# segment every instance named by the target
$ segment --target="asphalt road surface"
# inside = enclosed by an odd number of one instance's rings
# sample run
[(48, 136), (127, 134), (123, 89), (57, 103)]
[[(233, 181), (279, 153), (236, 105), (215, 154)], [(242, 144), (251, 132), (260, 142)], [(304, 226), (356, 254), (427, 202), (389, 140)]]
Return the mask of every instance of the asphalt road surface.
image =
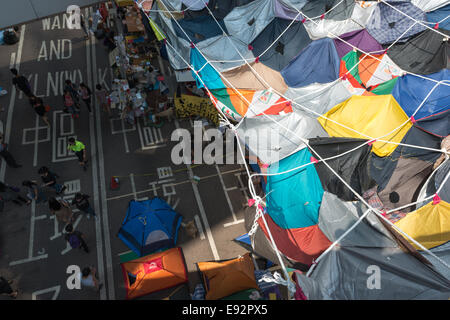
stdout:
[[(44, 165), (60, 175), (59, 181), (68, 186), (63, 197), (69, 201), (77, 191), (91, 195), (91, 204), (100, 219), (90, 219), (78, 213), (74, 227), (86, 235), (90, 253), (71, 249), (64, 239), (63, 228), (50, 214), (47, 203), (17, 206), (9, 201), (0, 215), (0, 274), (15, 281), (13, 287), (19, 287), (19, 299), (49, 300), (54, 299), (124, 299), (126, 295), (119, 257), (130, 251), (116, 235), (126, 214), (128, 202), (133, 199), (144, 199), (159, 195), (184, 217), (184, 222), (194, 220), (199, 231), (197, 238), (191, 238), (181, 227), (177, 244), (183, 248), (189, 274), (189, 291), (192, 292), (199, 280), (195, 262), (234, 258), (246, 251), (232, 239), (245, 233), (243, 218), (243, 207), (247, 202), (246, 189), (247, 181), (244, 169), (241, 165), (174, 165), (170, 158), (172, 147), (177, 143), (169, 140), (176, 127), (192, 129), (192, 120), (178, 120), (159, 129), (148, 127), (140, 122), (133, 126), (123, 122), (115, 109), (111, 119), (96, 106), (91, 115), (82, 104), (80, 118), (74, 119), (62, 112), (62, 88), (64, 80), (69, 79), (76, 83), (85, 82), (92, 90), (98, 82), (110, 89), (112, 78), (106, 48), (93, 37), (85, 41), (82, 30), (68, 30), (63, 15), (21, 26), (20, 42), (12, 46), (0, 46), (0, 85), (8, 89), (8, 95), (0, 97), (0, 106), (6, 109), (0, 113), (1, 125), (9, 150), (23, 167), (16, 169), (9, 167), (1, 159), (0, 180), (19, 187), (24, 179), (40, 180), (37, 170)], [(50, 119), (51, 127), (47, 128), (31, 108), (26, 98), (12, 87), (10, 70), (13, 66), (29, 79), (35, 94), (42, 97), (45, 103), (51, 106)], [(95, 266), (104, 285), (100, 291), (69, 289), (66, 284), (69, 276), (66, 269), (70, 266)], [(87, 146), (89, 168), (85, 173), (75, 157), (66, 151), (67, 139), (73, 135)], [(141, 299), (154, 299), (169, 296), (171, 289), (160, 293), (147, 296)], [(111, 176), (119, 176), (120, 187), (113, 191), (110, 187)], [(165, 61), (161, 66), (168, 79), (174, 79)], [(192, 176), (200, 177), (199, 183), (193, 181)], [(2, 295), (0, 299), (11, 299)]]

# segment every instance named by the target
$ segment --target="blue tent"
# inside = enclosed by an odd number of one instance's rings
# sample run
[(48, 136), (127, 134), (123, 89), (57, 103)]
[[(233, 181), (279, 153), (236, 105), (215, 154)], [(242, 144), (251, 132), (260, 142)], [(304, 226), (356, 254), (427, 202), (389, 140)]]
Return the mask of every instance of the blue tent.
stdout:
[(426, 21), (426, 16), (424, 12), (408, 1), (390, 0), (392, 1), (385, 1), (389, 4), (382, 3), (378, 3), (366, 27), (367, 31), (381, 44), (390, 44), (400, 38), (400, 42), (405, 41), (412, 36), (427, 29), (420, 24), (416, 23), (412, 18), (418, 21)]
[[(178, 25), (176, 22), (172, 22), (172, 24), (178, 37), (180, 37), (190, 42), (191, 41), (195, 43), (223, 34), (223, 33), (219, 26), (216, 22), (213, 17), (209, 15), (201, 16), (192, 19), (184, 19), (178, 20)], [(218, 20), (219, 24), (224, 30), (227, 33), (226, 27), (222, 20)], [(189, 37), (188, 39), (185, 34), (180, 28), (180, 25)]]
[(427, 18), (428, 23), (439, 23), (439, 28), (443, 29), (450, 30), (450, 4), (448, 5), (440, 8), (434, 11), (429, 12), (426, 14)]
[[(415, 111), (435, 86), (435, 82), (431, 81), (408, 74), (399, 78), (394, 87), (392, 94), (396, 100), (408, 116), (412, 116)], [(448, 109), (450, 105), (450, 87), (447, 85), (439, 84), (425, 101), (425, 102), (414, 117), (418, 120), (444, 111)], [(427, 75), (427, 77), (438, 81), (446, 80), (450, 86), (450, 72), (448, 69), (444, 69), (439, 72)]]
[(333, 39), (328, 38), (324, 38), (312, 42), (297, 55), (281, 72), (281, 74), (289, 87), (303, 87), (313, 83), (327, 83), (336, 80), (339, 76), (340, 61)]
[[(324, 191), (322, 185), (315, 167), (313, 164), (285, 173), (267, 177), (266, 197), (267, 211), (270, 216), (277, 225), (285, 229), (310, 227), (317, 224), (320, 205)], [(284, 172), (298, 167), (304, 164), (310, 163), (312, 155), (306, 147), (288, 157), (283, 159), (277, 163), (270, 165), (268, 169), (269, 174)]]
[(182, 216), (176, 212), (163, 200), (159, 198), (153, 198), (153, 199), (142, 201), (131, 200), (129, 204), (126, 216), (118, 233), (118, 237), (132, 250), (140, 256), (144, 256), (160, 250), (168, 249), (175, 246), (177, 239), (178, 231), (182, 220)]

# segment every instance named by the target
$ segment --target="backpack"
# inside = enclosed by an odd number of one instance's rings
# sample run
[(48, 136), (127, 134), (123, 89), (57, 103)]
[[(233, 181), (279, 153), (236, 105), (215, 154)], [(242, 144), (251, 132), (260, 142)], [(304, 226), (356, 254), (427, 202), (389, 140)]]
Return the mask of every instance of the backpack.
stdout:
[(80, 240), (78, 236), (74, 234), (71, 234), (68, 241), (72, 248), (78, 248), (82, 245), (81, 244)]

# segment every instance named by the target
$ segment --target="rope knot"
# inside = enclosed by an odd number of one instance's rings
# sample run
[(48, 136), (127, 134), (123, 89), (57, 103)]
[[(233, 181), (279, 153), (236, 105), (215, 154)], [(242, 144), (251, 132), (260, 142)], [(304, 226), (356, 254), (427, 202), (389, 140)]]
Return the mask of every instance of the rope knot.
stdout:
[(433, 205), (439, 204), (441, 200), (441, 199), (437, 193), (436, 193), (434, 197), (433, 198)]
[(375, 139), (368, 142), (369, 147), (370, 146), (373, 146), (371, 145), (377, 141), (376, 139)]

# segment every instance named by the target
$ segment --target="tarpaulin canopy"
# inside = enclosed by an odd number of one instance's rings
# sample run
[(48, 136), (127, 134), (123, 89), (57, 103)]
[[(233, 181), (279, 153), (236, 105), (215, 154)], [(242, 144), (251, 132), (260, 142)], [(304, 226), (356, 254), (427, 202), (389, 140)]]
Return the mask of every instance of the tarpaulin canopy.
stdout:
[(417, 120), (416, 125), (419, 128), (427, 132), (442, 138), (450, 134), (450, 110), (447, 110), (440, 113), (433, 115)]
[(447, 39), (433, 30), (427, 30), (417, 35), (405, 43), (398, 43), (392, 46), (388, 51), (389, 57), (401, 68), (406, 71), (419, 74), (429, 74), (439, 72), (441, 69), (450, 68), (450, 31), (443, 29), (438, 29), (438, 31), (449, 36)]
[[(184, 39), (178, 37), (172, 24), (173, 24), (170, 17), (168, 17), (159, 11), (151, 11), (149, 16), (152, 20), (158, 27), (160, 31), (159, 33), (163, 34), (166, 37), (170, 44), (165, 46), (169, 59), (170, 64), (175, 70), (179, 70), (189, 68), (190, 58), (190, 43)], [(156, 10), (165, 10), (164, 7), (159, 7), (158, 2), (154, 2), (153, 9)]]
[(22, 24), (41, 19), (45, 17), (51, 16), (62, 13), (66, 13), (67, 9), (70, 5), (76, 5), (80, 7), (92, 6), (92, 5), (105, 1), (95, 0), (60, 0), (56, 1), (52, 0), (17, 0), (13, 1), (2, 1), (0, 13), (0, 30), (5, 28)]
[[(370, 177), (370, 168), (368, 165), (368, 160), (371, 148), (367, 143), (367, 140), (346, 138), (310, 138), (309, 143), (311, 153), (318, 159), (319, 154), (321, 158), (327, 158), (336, 156), (362, 145), (364, 146), (349, 153), (331, 160), (325, 162), (347, 183), (359, 194), (370, 188), (373, 183)], [(355, 194), (347, 187), (343, 183), (322, 161), (313, 166), (315, 166), (324, 190), (336, 195), (343, 200), (348, 201), (352, 201), (357, 199)]]
[[(356, 223), (360, 216), (362, 216), (368, 208), (360, 201), (343, 201), (335, 195), (328, 192), (324, 192), (319, 213), (319, 227), (325, 235), (331, 241), (336, 241), (340, 237), (351, 227)], [(361, 221), (359, 225), (345, 236), (338, 244), (342, 246), (372, 247), (376, 248), (391, 247), (397, 247), (397, 245), (390, 235), (380, 224), (374, 213), (369, 213), (367, 217)]]
[[(382, 95), (378, 96), (353, 96), (330, 110), (324, 116), (339, 123), (332, 122), (320, 116), (318, 120), (330, 136), (343, 137), (350, 137), (366, 139), (369, 137), (376, 138), (386, 135), (382, 140), (396, 142), (400, 142), (412, 125), (407, 116), (395, 100), (392, 95)], [(373, 152), (380, 156), (387, 156), (394, 151), (397, 145), (385, 142), (375, 141), (373, 144)], [(357, 133), (341, 125), (345, 125), (350, 128), (359, 132)]]
[(450, 1), (446, 0), (411, 0), (412, 3), (419, 8), (424, 11), (427, 12), (434, 10), (435, 10), (444, 6)]
[(408, 1), (397, 1), (386, 1), (386, 3), (378, 3), (373, 13), (371, 18), (366, 27), (368, 32), (381, 44), (389, 44), (398, 40), (399, 42), (405, 41), (410, 37), (426, 29), (423, 25), (416, 23), (415, 20), (422, 21), (426, 21), (426, 16), (424, 12), (412, 4)]
[(397, 77), (402, 74), (403, 71), (393, 63), (391, 59), (385, 54), (375, 54), (371, 56), (355, 51), (350, 51), (341, 60), (339, 76), (344, 77), (351, 87), (348, 87), (353, 94), (372, 95), (383, 95), (390, 94), (394, 86), (397, 81)]
[[(399, 78), (393, 89), (392, 94), (396, 100), (408, 116), (412, 116), (415, 112), (414, 118), (418, 120), (426, 117), (435, 114), (448, 110), (450, 107), (450, 72), (447, 68), (437, 73), (427, 75), (427, 77), (438, 81), (446, 81), (447, 85), (441, 84), (412, 75), (406, 75)], [(419, 110), (415, 113), (419, 106), (421, 106)]]
[[(188, 19), (197, 17), (201, 15), (209, 15), (209, 9), (217, 19), (223, 19), (230, 11), (236, 7), (243, 6), (255, 0), (229, 0), (225, 1), (219, 0), (210, 0), (204, 2), (207, 2), (207, 9), (206, 7), (201, 10), (196, 11), (186, 10), (183, 16)], [(188, 9), (184, 4), (182, 9)]]
[(291, 20), (295, 18), (296, 20), (300, 20), (304, 19), (302, 14), (298, 14), (298, 10), (300, 11), (308, 2), (308, 0), (290, 0), (286, 1), (280, 0), (275, 0), (274, 3), (274, 9), (276, 17), (282, 18), (284, 19)]
[(297, 111), (282, 115), (263, 116), (254, 118), (245, 118), (238, 128), (238, 137), (246, 146), (252, 154), (256, 155), (264, 164), (271, 164), (285, 158), (290, 155), (295, 151), (305, 146), (299, 137), (306, 139), (319, 136), (327, 136), (327, 134), (320, 125), (315, 118)]
[[(304, 48), (308, 45), (311, 41), (302, 22), (295, 22), (291, 24), (291, 21), (279, 18), (274, 18), (258, 35), (251, 43), (253, 54), (258, 57), (260, 61), (275, 70), (280, 71)], [(273, 45), (268, 49), (268, 48), (272, 43)]]
[(449, 30), (450, 30), (450, 4), (446, 6), (431, 12), (427, 13), (427, 21), (432, 24), (434, 24), (438, 23), (438, 27), (442, 29)]
[[(277, 225), (284, 229), (299, 228), (303, 228), (315, 225), (317, 222), (319, 209), (323, 191), (319, 177), (316, 170), (313, 165), (308, 165), (298, 169), (295, 168), (311, 162), (312, 155), (306, 147), (290, 156), (281, 160), (277, 163), (270, 165), (268, 169), (269, 174), (281, 173), (276, 175), (271, 175), (267, 177), (267, 195), (266, 200), (268, 213)], [(291, 169), (295, 169), (287, 173), (282, 173)]]
[(208, 0), (181, 0), (184, 5), (191, 10), (195, 11), (202, 10), (208, 4)]
[(329, 38), (325, 38), (311, 42), (306, 48), (305, 48), (286, 66), (280, 71), (286, 83), (290, 87), (303, 87), (315, 83), (327, 83), (336, 80), (339, 76), (339, 70), (340, 60), (333, 40)]
[[(311, 265), (314, 259), (315, 259), (327, 248), (331, 245), (331, 243), (319, 228), (317, 224), (308, 227), (300, 228), (295, 228), (285, 229), (278, 226), (268, 214), (265, 214), (264, 218), (265, 218), (268, 226), (278, 250), (289, 259), (307, 266)], [(258, 223), (259, 227), (268, 241), (270, 241), (268, 233), (262, 218), (258, 218)], [(278, 260), (273, 261), (278, 262)]]
[(302, 7), (301, 11), (307, 16), (311, 18), (317, 18), (323, 14), (325, 14), (324, 18), (327, 19), (340, 20), (344, 20), (348, 18), (352, 15), (353, 10), (355, 6), (355, 1), (349, 0), (313, 0), (315, 1), (310, 1)]
[[(300, 88), (289, 88), (286, 92), (285, 96), (290, 99), (296, 102), (292, 104), (294, 109), (307, 112), (305, 108), (307, 108), (320, 114), (324, 114), (336, 105), (346, 100), (352, 96), (346, 88), (341, 80), (337, 80), (333, 83), (322, 84), (316, 83)], [(316, 116), (311, 113), (307, 113)]]
[(250, 44), (258, 35), (272, 20), (275, 16), (274, 11), (273, 0), (256, 0), (246, 5), (234, 8), (224, 19), (225, 24), (230, 35), (232, 35), (239, 39), (246, 44)]
[[(299, 273), (297, 275), (297, 281), (308, 300), (356, 300), (414, 299), (448, 299), (450, 291), (450, 282), (414, 256), (406, 252), (399, 246), (394, 238), (373, 213), (369, 213), (368, 217), (363, 220), (320, 260), (316, 267), (309, 277)], [(330, 240), (335, 242), (366, 210), (359, 204), (343, 202), (336, 198), (330, 197), (325, 192), (320, 212), (319, 225)], [(374, 266), (378, 266), (380, 274), (376, 279), (380, 282), (379, 286), (370, 278), (374, 273)], [(373, 290), (368, 289), (368, 284), (374, 286)], [(377, 286), (382, 290), (374, 290)]]
[(226, 88), (225, 84), (223, 83), (219, 74), (211, 65), (202, 55), (200, 51), (196, 48), (191, 48), (191, 53), (190, 57), (191, 63), (193, 67), (192, 74), (193, 78), (196, 79), (197, 87), (199, 88), (203, 88), (206, 86), (209, 90)]
[[(221, 29), (212, 16), (208, 15), (209, 16), (201, 16), (194, 19), (181, 19), (177, 21), (179, 23), (173, 23), (173, 26), (178, 37), (185, 39), (187, 41), (196, 43), (219, 35), (222, 35), (223, 33)], [(221, 19), (218, 22), (225, 32), (227, 32), (225, 25)]]
[(354, 49), (351, 46), (346, 43), (348, 43), (354, 46), (364, 52), (371, 53), (371, 52), (380, 54), (383, 50), (383, 47), (368, 33), (366, 29), (358, 30), (339, 35), (339, 39), (337, 38), (334, 39), (336, 50), (340, 59), (348, 53)]
[[(435, 162), (439, 157), (441, 153), (413, 147), (403, 146), (401, 145), (396, 148), (392, 154), (386, 157), (379, 157), (375, 154), (371, 154), (370, 161), (370, 175), (376, 182), (378, 186), (378, 192), (381, 192), (385, 188), (393, 173), (397, 165), (398, 158), (411, 158), (429, 162), (431, 164)], [(413, 126), (404, 137), (401, 142), (403, 144), (436, 149), (440, 150), (440, 138), (439, 138), (421, 130), (415, 126)]]
[[(239, 40), (231, 36), (220, 35), (197, 43), (197, 47), (218, 71), (222, 72), (242, 65), (246, 62), (242, 60), (241, 54), (246, 59), (253, 62), (254, 58), (252, 51), (248, 50), (247, 46)], [(225, 62), (217, 62), (219, 61), (227, 61)], [(240, 52), (238, 53), (235, 48)]]
[(292, 105), (286, 100), (270, 90), (254, 91), (247, 90), (217, 89), (212, 91), (212, 96), (209, 97), (223, 113), (232, 120), (239, 121), (244, 116), (252, 117), (264, 114), (271, 115), (285, 114), (286, 113), (292, 112)]
[(238, 89), (251, 90), (266, 90), (270, 87), (280, 93), (285, 93), (288, 87), (280, 73), (261, 63), (255, 63), (253, 62), (248, 65), (242, 65), (242, 66), (222, 73), (222, 77), (223, 81), (229, 88), (234, 87)]
[[(394, 209), (415, 202), (422, 186), (431, 172), (433, 164), (429, 162), (412, 158), (404, 158), (400, 157), (397, 162), (396, 167), (391, 176), (386, 186), (378, 195), (385, 208)], [(400, 210), (403, 212), (408, 212), (415, 208), (411, 206)]]
[[(376, 6), (376, 2), (366, 2), (358, 2), (348, 3), (348, 8), (353, 8), (353, 11), (350, 16), (339, 14), (335, 15), (332, 13), (338, 13), (339, 10), (335, 12), (334, 10), (324, 15), (324, 19), (316, 19), (313, 21), (305, 21), (305, 27), (312, 40), (315, 40), (326, 37), (335, 38), (343, 34), (353, 31), (359, 30), (365, 27), (370, 18), (371, 14)], [(314, 17), (312, 16), (304, 13), (309, 17)], [(346, 4), (343, 1), (341, 5)], [(320, 16), (323, 13), (319, 13)]]
[[(297, 281), (308, 300), (429, 300), (447, 300), (450, 293), (450, 282), (440, 274), (411, 255), (398, 248), (384, 248), (336, 246), (322, 259), (310, 277), (297, 273)], [(374, 278), (378, 271), (379, 276), (379, 286)], [(368, 289), (368, 282), (373, 286), (372, 290)], [(373, 266), (383, 266), (377, 269)], [(378, 286), (382, 290), (375, 290)], [(365, 236), (372, 237), (371, 233)]]
[[(249, 236), (251, 243), (248, 245), (244, 245), (244, 248), (253, 252), (259, 256), (265, 258), (274, 263), (278, 263), (278, 258), (269, 239), (264, 232), (259, 226), (253, 235)], [(245, 227), (246, 231), (250, 231), (255, 220), (255, 216), (256, 212), (255, 207), (248, 207), (244, 209)], [(298, 269), (303, 270), (307, 270), (307, 265), (300, 263), (288, 258), (281, 252), (279, 252), (282, 260), (286, 267)], [(242, 245), (242, 242), (239, 243)]]
[[(415, 211), (410, 213), (405, 217), (394, 224), (422, 245), (428, 249), (445, 243), (450, 241), (450, 204), (442, 200), (438, 204), (434, 204), (431, 202)], [(408, 239), (408, 240), (416, 249), (421, 250), (418, 246)]]

